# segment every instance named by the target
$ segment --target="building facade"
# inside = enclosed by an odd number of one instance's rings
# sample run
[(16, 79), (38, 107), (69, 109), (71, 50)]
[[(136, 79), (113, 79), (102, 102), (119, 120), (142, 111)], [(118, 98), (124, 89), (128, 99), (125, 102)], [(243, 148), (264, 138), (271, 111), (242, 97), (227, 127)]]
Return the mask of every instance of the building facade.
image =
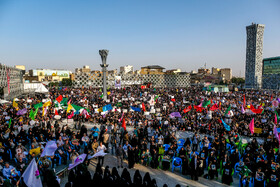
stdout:
[[(36, 80), (37, 81), (41, 82), (44, 81), (61, 81), (65, 78), (70, 78), (71, 71), (65, 70), (47, 69), (31, 69), (33, 70), (29, 70), (29, 75), (33, 81), (35, 76)], [(28, 80), (28, 77), (24, 78), (27, 80)], [(29, 82), (31, 82), (30, 80)]]
[(127, 66), (121, 66), (120, 69), (120, 74), (126, 74), (130, 73), (133, 74), (133, 66), (129, 65), (125, 65)]
[(263, 84), (262, 87), (264, 89), (280, 89), (280, 55), (279, 57), (275, 57), (267, 58), (263, 59), (263, 63), (262, 84)]
[(247, 35), (246, 54), (246, 58), (245, 79), (245, 88), (250, 89), (261, 89), (262, 85), (262, 72), (263, 64), (262, 66), (263, 56), (263, 40), (264, 28), (265, 26), (261, 24), (256, 24), (252, 23), (252, 25), (246, 27)]
[(150, 74), (155, 74), (153, 75), (160, 74), (164, 74), (163, 70), (166, 69), (162, 67), (157, 65), (151, 65), (149, 66), (141, 67), (141, 69), (140, 73), (143, 75)]

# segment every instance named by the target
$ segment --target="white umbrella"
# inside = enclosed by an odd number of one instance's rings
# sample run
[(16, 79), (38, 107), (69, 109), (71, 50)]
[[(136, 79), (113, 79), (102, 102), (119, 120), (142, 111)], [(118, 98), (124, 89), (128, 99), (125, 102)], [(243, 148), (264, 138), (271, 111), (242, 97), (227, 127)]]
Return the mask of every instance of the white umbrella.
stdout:
[(55, 114), (54, 119), (58, 120), (62, 118), (61, 117), (60, 115), (56, 115)]

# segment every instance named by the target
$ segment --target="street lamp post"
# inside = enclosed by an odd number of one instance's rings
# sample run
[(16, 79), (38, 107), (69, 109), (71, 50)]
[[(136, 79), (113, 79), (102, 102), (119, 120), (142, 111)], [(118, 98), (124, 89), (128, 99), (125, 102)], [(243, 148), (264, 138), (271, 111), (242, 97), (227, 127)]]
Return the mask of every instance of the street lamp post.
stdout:
[(108, 64), (106, 64), (107, 57), (109, 52), (109, 50), (101, 49), (103, 50), (99, 50), (99, 54), (100, 54), (102, 60), (102, 64), (99, 65), (102, 67), (103, 77), (103, 98), (106, 102), (107, 98), (107, 88), (106, 75)]

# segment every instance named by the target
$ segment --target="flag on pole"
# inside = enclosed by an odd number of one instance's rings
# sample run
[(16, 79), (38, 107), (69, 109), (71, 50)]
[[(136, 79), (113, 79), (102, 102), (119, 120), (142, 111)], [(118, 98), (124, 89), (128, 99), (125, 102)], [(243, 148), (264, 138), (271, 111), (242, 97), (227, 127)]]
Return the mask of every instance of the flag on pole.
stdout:
[(250, 123), (249, 126), (249, 128), (251, 132), (251, 134), (254, 134), (254, 118), (253, 118)]
[(35, 109), (43, 107), (43, 106), (42, 102), (35, 104), (34, 107)]
[(73, 110), (71, 114), (66, 117), (69, 119), (70, 119), (74, 116), (74, 112)]
[(56, 99), (59, 104), (63, 99), (62, 95), (59, 95)]
[(47, 107), (51, 105), (51, 101), (49, 101), (43, 104), (43, 107)]
[(48, 156), (53, 156), (57, 148), (57, 146), (56, 141), (48, 141), (41, 155), (41, 157)]
[(212, 101), (207, 100), (209, 101), (204, 101), (202, 105), (203, 108), (205, 108), (212, 103), (210, 102)]
[(185, 113), (189, 112), (192, 108), (192, 106), (190, 105), (182, 111)]
[(67, 111), (68, 114), (72, 108), (73, 110), (73, 108), (71, 104), (68, 104)]
[(245, 111), (243, 106), (242, 104), (241, 113), (244, 114), (245, 114)]
[(83, 163), (87, 155), (87, 153), (86, 155), (85, 153), (80, 155), (75, 159), (73, 164), (69, 164), (69, 166), (68, 170), (70, 170), (80, 164)]
[(141, 109), (137, 107), (130, 106), (130, 107), (133, 111), (140, 112), (141, 112)]
[(18, 103), (15, 101), (15, 97), (13, 100), (13, 107), (16, 108), (18, 107)]
[(26, 186), (31, 187), (42, 187), (42, 182), (40, 176), (40, 175), (36, 162), (36, 161), (34, 157), (24, 172), (22, 176), (23, 180), (26, 185)]
[(27, 113), (27, 109), (25, 108), (23, 109), (18, 111), (16, 115), (23, 115)]
[(126, 130), (126, 126), (125, 119), (124, 117), (122, 120), (122, 126), (124, 129), (125, 130)]
[(123, 111), (121, 118), (120, 117), (119, 122), (121, 122), (124, 116), (124, 112)]
[(145, 113), (146, 109), (144, 103), (142, 101), (142, 109)]
[(231, 129), (229, 125), (227, 125), (221, 118), (222, 124), (223, 122), (224, 128), (228, 131), (232, 130)]
[(214, 105), (210, 107), (211, 112), (212, 111), (214, 111), (220, 108), (218, 106), (217, 104), (214, 104)]
[(9, 123), (9, 127), (8, 128), (12, 127), (11, 126), (12, 120), (11, 122), (12, 119), (10, 117)]
[(247, 106), (246, 105), (245, 93), (243, 96), (243, 107)]
[(169, 115), (171, 118), (175, 118), (176, 117), (181, 118), (181, 114), (178, 112), (173, 112)]
[(275, 117), (274, 122), (276, 126), (277, 124), (277, 116), (275, 112)]
[(229, 106), (225, 112), (224, 115), (227, 115), (230, 110), (231, 110), (231, 106)]
[(59, 115), (57, 110), (55, 108), (55, 115)]
[(273, 132), (275, 136), (275, 137), (278, 141), (279, 145), (280, 145), (279, 136), (278, 129), (277, 131), (276, 125), (274, 125), (274, 129)]

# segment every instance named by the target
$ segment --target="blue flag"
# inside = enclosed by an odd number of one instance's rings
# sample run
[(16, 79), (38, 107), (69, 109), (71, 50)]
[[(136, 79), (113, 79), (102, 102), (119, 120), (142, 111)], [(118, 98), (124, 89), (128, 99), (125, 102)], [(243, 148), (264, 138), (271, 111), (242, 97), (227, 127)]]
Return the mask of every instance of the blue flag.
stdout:
[(231, 131), (229, 130), (231, 129), (229, 125), (227, 125), (221, 118), (222, 124), (223, 122), (224, 127), (227, 131)]
[(105, 112), (113, 109), (111, 105), (112, 104), (109, 104), (102, 107), (103, 112)]
[(130, 106), (131, 109), (137, 112), (141, 112), (141, 109), (136, 107)]

